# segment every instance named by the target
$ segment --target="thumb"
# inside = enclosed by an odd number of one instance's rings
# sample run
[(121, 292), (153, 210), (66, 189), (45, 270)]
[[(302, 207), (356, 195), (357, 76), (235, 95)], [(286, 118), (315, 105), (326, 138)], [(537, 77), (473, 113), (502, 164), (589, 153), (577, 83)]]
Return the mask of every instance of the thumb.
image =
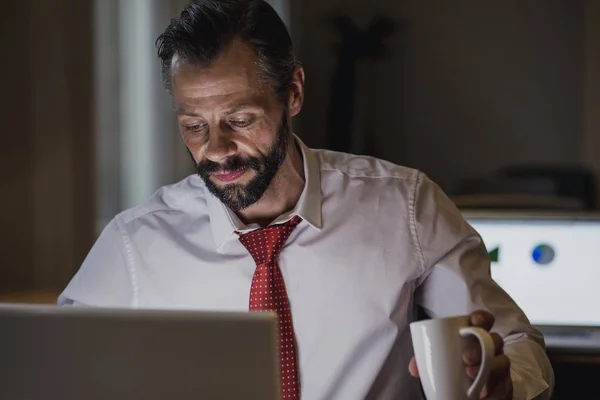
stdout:
[(414, 356), (410, 359), (409, 366), (408, 365), (409, 373), (414, 377), (419, 377), (419, 374), (416, 361)]

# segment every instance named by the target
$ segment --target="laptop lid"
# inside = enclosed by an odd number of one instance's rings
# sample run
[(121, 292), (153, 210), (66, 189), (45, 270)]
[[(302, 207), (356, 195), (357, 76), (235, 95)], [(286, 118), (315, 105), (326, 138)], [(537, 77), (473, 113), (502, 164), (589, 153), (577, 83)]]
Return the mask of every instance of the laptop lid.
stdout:
[(161, 399), (196, 400), (200, 398), (213, 399), (259, 399), (273, 400), (279, 397), (279, 385), (277, 377), (278, 362), (276, 354), (276, 317), (269, 313), (223, 313), (209, 312), (93, 309), (76, 307), (62, 308), (45, 306), (0, 305), (0, 399), (101, 399), (156, 400)]

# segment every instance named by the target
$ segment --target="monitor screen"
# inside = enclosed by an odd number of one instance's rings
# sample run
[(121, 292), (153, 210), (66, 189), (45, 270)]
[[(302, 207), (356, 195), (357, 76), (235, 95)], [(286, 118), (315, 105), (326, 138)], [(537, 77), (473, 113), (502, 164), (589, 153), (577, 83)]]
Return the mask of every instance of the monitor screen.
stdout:
[(466, 219), (482, 236), (492, 261), (491, 268), (492, 277), (520, 306), (534, 325), (543, 326), (600, 327), (600, 218), (583, 218), (552, 216), (534, 217), (499, 216), (471, 216), (465, 214)]

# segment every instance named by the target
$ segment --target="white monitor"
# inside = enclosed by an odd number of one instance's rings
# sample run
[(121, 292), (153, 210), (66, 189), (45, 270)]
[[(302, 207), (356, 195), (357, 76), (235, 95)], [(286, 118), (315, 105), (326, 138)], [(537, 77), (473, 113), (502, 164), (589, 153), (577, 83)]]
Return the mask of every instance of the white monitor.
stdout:
[(0, 399), (7, 399), (119, 400), (208, 399), (239, 399), (276, 400), (279, 396), (276, 318), (272, 313), (228, 313), (181, 311), (120, 310), (41, 306), (0, 305)]
[[(492, 277), (517, 303), (524, 311), (532, 323), (542, 328), (547, 332), (551, 332), (553, 327), (559, 328), (564, 337), (571, 331), (571, 342), (580, 344), (591, 332), (600, 330), (600, 215), (550, 214), (524, 214), (505, 212), (464, 212), (467, 221), (481, 234), (492, 260), (491, 269)], [(600, 348), (600, 341), (597, 336), (594, 340), (587, 340), (587, 345)]]

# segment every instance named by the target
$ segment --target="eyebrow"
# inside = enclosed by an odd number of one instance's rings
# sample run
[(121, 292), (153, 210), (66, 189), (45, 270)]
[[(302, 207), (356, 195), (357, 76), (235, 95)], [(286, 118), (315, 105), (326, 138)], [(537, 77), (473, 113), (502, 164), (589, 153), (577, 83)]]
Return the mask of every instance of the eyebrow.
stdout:
[(229, 115), (234, 114), (246, 108), (255, 108), (257, 107), (252, 105), (246, 104), (243, 104), (235, 106), (234, 107), (224, 112), (225, 115)]
[(183, 115), (196, 117), (200, 117), (200, 115), (196, 113), (190, 111), (180, 106), (176, 106), (175, 109), (177, 115)]
[[(245, 104), (240, 104), (224, 112), (225, 115), (231, 115), (236, 113), (244, 109), (248, 108), (251, 109), (255, 109), (259, 107), (255, 105)], [(196, 117), (200, 117), (201, 115), (197, 113), (187, 110), (181, 106), (177, 106), (175, 109), (177, 115), (182, 115)]]

